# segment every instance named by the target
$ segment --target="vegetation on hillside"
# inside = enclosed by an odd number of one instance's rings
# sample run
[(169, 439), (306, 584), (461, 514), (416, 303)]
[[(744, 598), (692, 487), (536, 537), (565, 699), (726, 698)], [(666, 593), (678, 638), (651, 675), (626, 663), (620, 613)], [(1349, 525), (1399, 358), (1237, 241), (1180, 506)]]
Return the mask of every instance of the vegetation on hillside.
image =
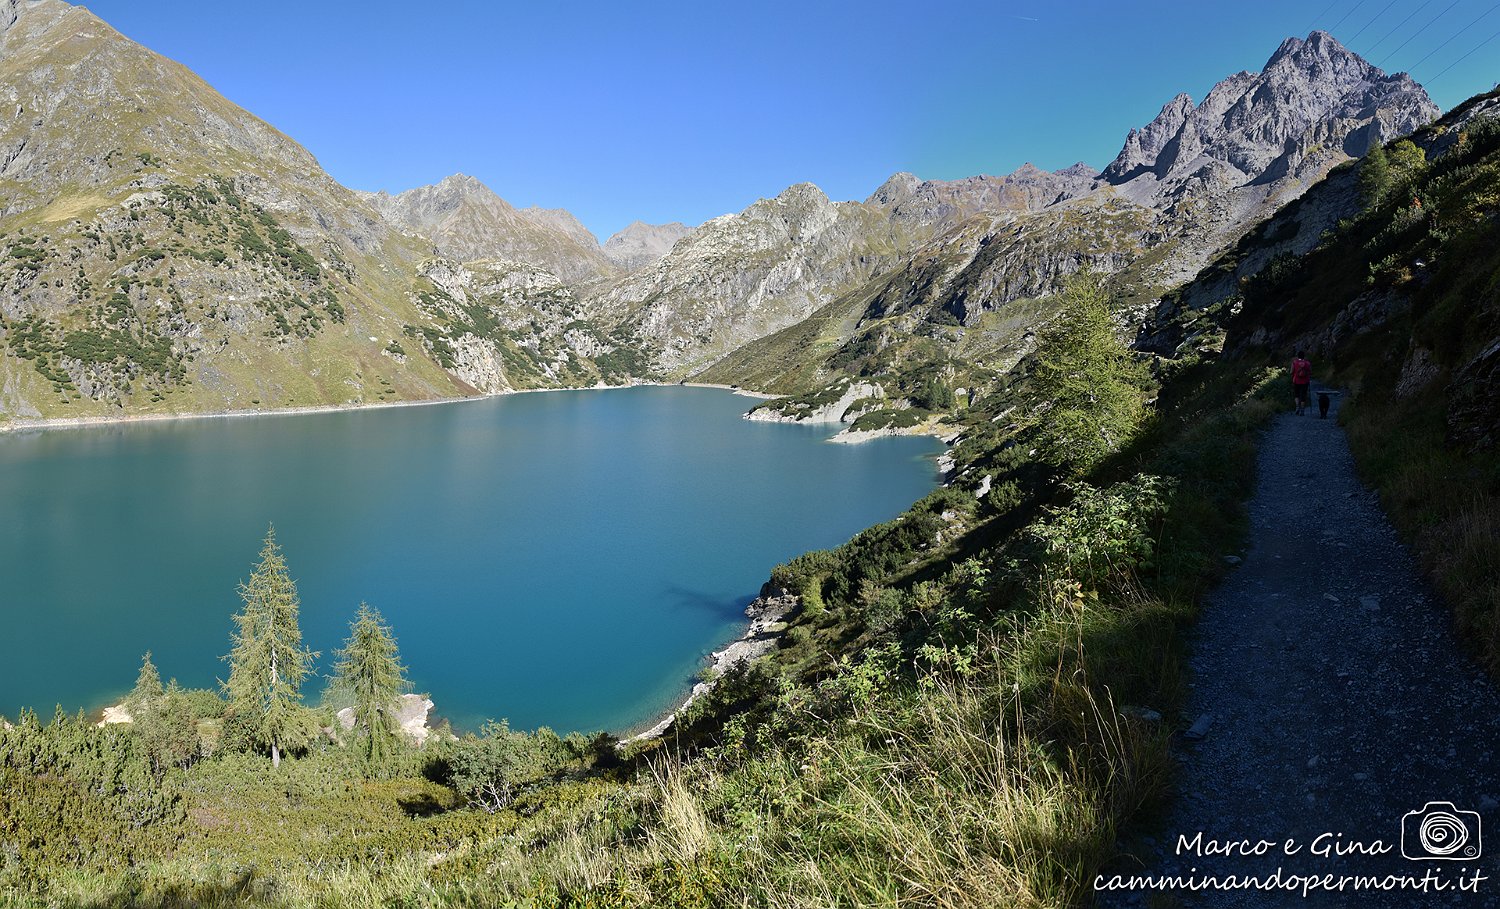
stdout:
[[(29, 714), (0, 735), (7, 788), (45, 791), (47, 800), (14, 802), (1, 885), (37, 904), (153, 905), (226, 904), (245, 897), (273, 905), (813, 905), (840, 904), (1067, 905), (1085, 898), (1092, 871), (1112, 855), (1115, 826), (1164, 791), (1179, 628), (1235, 533), (1233, 504), (1243, 494), (1254, 427), (1270, 410), (1265, 390), (1240, 398), (1224, 380), (1131, 427), (1112, 415), (1117, 434), (1091, 470), (1012, 457), (993, 477), (1006, 500), (947, 488), (836, 550), (795, 558), (772, 577), (802, 597), (777, 653), (728, 674), (660, 739), (617, 748), (612, 737), (521, 733), (499, 723), (462, 738), (372, 748), (364, 721), (346, 736), (330, 715), (288, 696), (280, 717), (310, 719), (230, 736), (232, 707), (210, 692), (159, 693), (145, 670), (137, 699), (176, 719), (179, 745), (191, 719), (192, 753), (151, 745), (150, 722), (95, 728), (78, 716), (43, 724)], [(296, 596), (270, 539), (245, 593), (241, 638), (259, 642)], [(390, 631), (367, 614), (357, 619), (342, 662), (345, 680), (373, 653), (379, 702), (399, 672)], [(1042, 352), (1060, 363), (1085, 353), (1067, 349), (1090, 335), (1066, 316)], [(1024, 424), (1004, 444), (1023, 449), (1036, 445), (1044, 423)], [(92, 821), (64, 830), (51, 806), (65, 803)], [(272, 646), (261, 642), (236, 659), (263, 668)], [(278, 667), (297, 663), (298, 642), (288, 635)], [(272, 690), (257, 683), (250, 698), (265, 708)]]

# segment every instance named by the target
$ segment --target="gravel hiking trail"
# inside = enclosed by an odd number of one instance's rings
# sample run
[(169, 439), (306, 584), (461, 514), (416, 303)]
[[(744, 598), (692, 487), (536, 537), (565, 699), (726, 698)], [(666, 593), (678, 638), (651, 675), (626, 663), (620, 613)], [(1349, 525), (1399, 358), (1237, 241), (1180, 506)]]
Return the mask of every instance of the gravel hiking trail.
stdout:
[[(1191, 642), (1191, 679), (1184, 726), (1195, 727), (1176, 737), (1177, 794), (1171, 805), (1128, 844), (1141, 860), (1117, 863), (1104, 875), (1191, 875), (1281, 878), (1282, 889), (1156, 888), (1099, 893), (1099, 905), (1160, 907), (1321, 906), (1500, 906), (1500, 692), (1455, 638), (1450, 611), (1431, 591), (1371, 492), (1357, 478), (1345, 436), (1333, 414), (1320, 420), (1315, 404), (1306, 415), (1281, 414), (1262, 440), (1245, 557), (1206, 600)], [(1344, 875), (1381, 878), (1382, 888), (1332, 889)], [(1209, 842), (1240, 847), (1232, 855), (1210, 854)], [(1306, 894), (1295, 877), (1319, 879)], [(1371, 856), (1354, 849), (1389, 850)], [(1417, 883), (1392, 883), (1391, 874)]]

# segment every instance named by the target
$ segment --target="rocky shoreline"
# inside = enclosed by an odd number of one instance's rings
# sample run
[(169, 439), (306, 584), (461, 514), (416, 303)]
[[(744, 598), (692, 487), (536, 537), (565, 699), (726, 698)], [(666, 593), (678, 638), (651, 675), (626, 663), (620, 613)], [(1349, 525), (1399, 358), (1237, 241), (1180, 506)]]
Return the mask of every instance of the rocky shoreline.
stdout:
[(272, 408), (240, 409), (194, 413), (124, 413), (116, 415), (38, 418), (18, 418), (0, 421), (0, 433), (83, 428), (169, 421), (300, 415), (463, 403), (521, 394), (574, 391), (607, 390), (643, 387), (689, 387), (722, 389), (743, 397), (758, 399), (771, 399), (777, 396), (729, 385), (681, 382), (672, 383), (636, 382), (625, 385), (601, 385), (559, 388), (519, 389), (483, 394), (419, 400), (375, 402), (352, 404), (330, 404)]
[(781, 588), (773, 587), (769, 582), (762, 587), (761, 594), (746, 608), (745, 613), (750, 619), (749, 625), (740, 636), (709, 655), (707, 666), (682, 703), (645, 731), (621, 740), (620, 746), (660, 737), (669, 729), (675, 720), (697, 700), (713, 688), (717, 679), (737, 665), (751, 662), (774, 649), (786, 627), (786, 619), (800, 604), (800, 598)]

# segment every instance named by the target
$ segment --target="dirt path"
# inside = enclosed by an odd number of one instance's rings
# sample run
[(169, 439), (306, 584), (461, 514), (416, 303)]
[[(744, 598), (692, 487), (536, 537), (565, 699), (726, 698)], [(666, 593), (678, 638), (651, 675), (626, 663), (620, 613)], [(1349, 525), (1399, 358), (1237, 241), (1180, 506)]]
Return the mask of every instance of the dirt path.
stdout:
[[(1136, 840), (1145, 862), (1111, 869), (1110, 874), (1253, 876), (1319, 876), (1323, 888), (1345, 875), (1405, 875), (1426, 888), (1328, 891), (1170, 888), (1178, 903), (1146, 891), (1100, 894), (1102, 906), (1500, 906), (1500, 693), (1455, 641), (1449, 612), (1432, 594), (1371, 493), (1358, 482), (1343, 431), (1333, 419), (1319, 420), (1315, 408), (1307, 416), (1280, 416), (1264, 440), (1251, 516), (1250, 546), (1242, 562), (1207, 601), (1193, 642), (1193, 679), (1186, 720), (1208, 727), (1200, 739), (1182, 736), (1179, 797), (1150, 835)], [(1412, 860), (1402, 857), (1403, 817), (1437, 800), (1480, 815), (1481, 826), (1458, 852), (1479, 845), (1483, 854), (1472, 860)], [(1201, 855), (1190, 844), (1201, 830), (1202, 842), (1268, 844), (1260, 855)], [(1381, 855), (1318, 855), (1317, 847), (1357, 844), (1390, 850)], [(1429, 827), (1429, 843), (1442, 850), (1440, 825)], [(1408, 850), (1418, 837), (1408, 820)], [(1472, 829), (1473, 816), (1458, 816)]]

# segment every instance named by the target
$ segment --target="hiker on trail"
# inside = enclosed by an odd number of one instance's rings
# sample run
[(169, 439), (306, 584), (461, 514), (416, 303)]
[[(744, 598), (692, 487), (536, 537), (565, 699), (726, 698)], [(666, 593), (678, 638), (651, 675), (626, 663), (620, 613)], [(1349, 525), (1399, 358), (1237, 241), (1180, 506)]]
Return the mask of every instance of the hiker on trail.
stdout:
[(1295, 353), (1291, 368), (1291, 374), (1295, 413), (1300, 416), (1307, 407), (1312, 364), (1304, 358), (1300, 350)]

